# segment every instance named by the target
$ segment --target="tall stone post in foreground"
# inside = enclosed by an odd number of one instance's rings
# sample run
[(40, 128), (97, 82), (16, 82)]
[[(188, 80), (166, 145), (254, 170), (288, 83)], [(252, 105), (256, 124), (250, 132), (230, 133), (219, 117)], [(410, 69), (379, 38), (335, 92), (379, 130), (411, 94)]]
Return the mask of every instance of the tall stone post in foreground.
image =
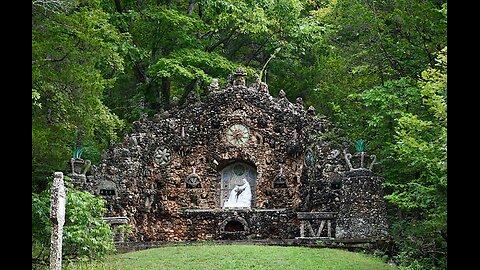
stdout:
[(58, 270), (62, 270), (62, 240), (63, 226), (65, 222), (65, 214), (66, 196), (62, 172), (54, 172), (54, 181), (51, 190), (51, 198), (50, 219), (52, 228), (51, 231), (50, 261), (50, 269)]

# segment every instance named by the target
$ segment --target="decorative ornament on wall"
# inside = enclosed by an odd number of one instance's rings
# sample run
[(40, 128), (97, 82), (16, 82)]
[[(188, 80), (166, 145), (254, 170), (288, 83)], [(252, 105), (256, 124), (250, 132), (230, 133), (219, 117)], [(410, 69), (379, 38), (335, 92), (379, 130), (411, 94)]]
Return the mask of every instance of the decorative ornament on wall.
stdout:
[(286, 177), (283, 172), (283, 165), (280, 165), (280, 170), (278, 174), (275, 177), (273, 181), (273, 187), (276, 188), (286, 188), (287, 186), (287, 181)]
[(190, 175), (186, 181), (186, 184), (187, 188), (197, 188), (201, 187), (201, 183), (198, 176), (196, 175)]
[(304, 161), (306, 166), (311, 167), (315, 162), (315, 157), (313, 152), (311, 148), (308, 148), (305, 153)]
[(247, 75), (243, 68), (239, 67), (233, 75), (234, 75), (234, 78), (233, 85), (236, 86), (244, 87), (245, 85), (245, 78)]
[[(372, 170), (372, 168), (376, 161), (376, 156), (372, 154), (373, 155), (370, 155), (366, 154), (365, 150), (366, 146), (366, 141), (362, 139), (360, 139), (355, 142), (355, 147), (357, 152), (354, 154), (347, 153), (346, 149), (344, 149), (344, 157), (348, 166), (350, 171), (359, 170)], [(370, 164), (367, 168), (367, 162), (369, 161), (365, 159), (370, 159)]]
[(196, 174), (196, 170), (194, 166), (193, 168), (193, 173), (188, 176), (186, 182), (186, 187), (189, 188), (201, 188), (201, 182), (200, 177)]
[(158, 164), (163, 165), (167, 164), (170, 162), (171, 154), (169, 149), (165, 147), (160, 147), (156, 149), (155, 154), (155, 160)]
[(227, 141), (233, 145), (238, 146), (244, 145), (249, 139), (250, 134), (249, 129), (245, 126), (241, 124), (233, 124), (227, 129), (226, 136)]
[(242, 164), (238, 164), (233, 167), (233, 172), (234, 172), (236, 176), (240, 176), (244, 175), (245, 171), (245, 168)]
[(337, 158), (337, 157), (340, 153), (341, 152), (337, 149), (333, 149), (327, 157), (328, 160), (333, 159)]

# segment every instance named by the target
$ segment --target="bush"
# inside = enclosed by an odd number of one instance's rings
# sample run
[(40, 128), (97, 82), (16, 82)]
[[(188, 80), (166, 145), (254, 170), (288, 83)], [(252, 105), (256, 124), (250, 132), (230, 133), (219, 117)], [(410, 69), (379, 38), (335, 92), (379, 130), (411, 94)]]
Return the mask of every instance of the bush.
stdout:
[[(65, 221), (63, 232), (62, 259), (66, 260), (95, 259), (102, 259), (106, 255), (115, 251), (115, 247), (113, 241), (113, 234), (109, 224), (106, 223), (102, 218), (105, 211), (105, 200), (83, 191), (77, 190), (68, 182), (68, 178), (66, 176), (66, 206)], [(36, 264), (45, 265), (49, 263), (49, 254), (51, 226), (49, 218), (50, 206), (50, 188), (38, 194), (32, 193), (32, 264)]]

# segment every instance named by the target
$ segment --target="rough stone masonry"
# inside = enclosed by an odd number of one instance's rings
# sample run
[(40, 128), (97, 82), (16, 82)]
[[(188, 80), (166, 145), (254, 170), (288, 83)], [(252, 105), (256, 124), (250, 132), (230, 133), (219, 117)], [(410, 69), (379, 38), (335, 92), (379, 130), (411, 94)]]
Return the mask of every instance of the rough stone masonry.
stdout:
[[(211, 92), (201, 99), (191, 92), (184, 104), (175, 106), (150, 118), (144, 117), (133, 123), (133, 129), (121, 143), (113, 144), (104, 152), (100, 163), (92, 167), (91, 174), (76, 185), (108, 200), (106, 217), (126, 217), (134, 230), (125, 239), (136, 242), (238, 239), (291, 239), (300, 238), (374, 241), (387, 237), (387, 223), (381, 185), (382, 179), (374, 175), (370, 167), (350, 167), (352, 155), (343, 153), (349, 149), (340, 129), (336, 128), (324, 117), (316, 113), (312, 106), (305, 110), (301, 97), (292, 104), (281, 89), (277, 98), (270, 95), (266, 84), (258, 80), (247, 87), (244, 71), (238, 70), (225, 88), (220, 88), (216, 80), (210, 88)], [(223, 208), (232, 189), (240, 184), (246, 178), (251, 190), (251, 203), (249, 207)]]

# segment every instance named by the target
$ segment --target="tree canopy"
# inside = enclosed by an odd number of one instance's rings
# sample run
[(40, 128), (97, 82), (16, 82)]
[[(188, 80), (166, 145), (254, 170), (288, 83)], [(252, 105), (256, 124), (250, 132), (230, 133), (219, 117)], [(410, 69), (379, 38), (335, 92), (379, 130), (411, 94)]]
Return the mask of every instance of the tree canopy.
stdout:
[(189, 93), (204, 96), (212, 79), (217, 78), (222, 86), (226, 84), (226, 78), (238, 67), (244, 67), (252, 81), (255, 74), (268, 84), (271, 94), (275, 96), (283, 89), (290, 101), (302, 96), (306, 106), (314, 106), (317, 112), (330, 118), (352, 142), (361, 138), (367, 140), (367, 150), (377, 156), (377, 170), (385, 178), (397, 261), (414, 269), (444, 269), (446, 264), (446, 207), (447, 51), (447, 4), (445, 0), (257, 0), (32, 0), (32, 193), (39, 194), (47, 189), (53, 171), (68, 170), (67, 163), (75, 149), (82, 148), (84, 156), (94, 163), (100, 161), (101, 152), (113, 141), (119, 141), (142, 114), (152, 115), (184, 101)]

